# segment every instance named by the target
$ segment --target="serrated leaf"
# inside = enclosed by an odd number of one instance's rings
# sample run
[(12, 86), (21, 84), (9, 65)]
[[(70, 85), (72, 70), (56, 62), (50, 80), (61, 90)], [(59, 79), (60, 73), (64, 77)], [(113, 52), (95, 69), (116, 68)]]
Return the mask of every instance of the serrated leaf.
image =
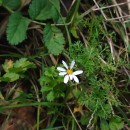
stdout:
[(6, 6), (11, 9), (16, 9), (20, 6), (21, 2), (21, 0), (3, 0), (2, 4), (4, 5), (2, 6)]
[[(12, 82), (17, 80), (18, 78), (19, 80), (19, 74), (13, 73), (8, 73), (4, 74), (2, 78), (3, 78), (3, 82), (4, 81)], [(2, 80), (2, 79), (1, 78), (1, 80)]]
[(57, 18), (57, 14), (58, 16), (57, 8), (59, 12), (60, 10), (60, 5), (59, 0), (53, 0), (53, 2), (50, 0), (33, 0), (29, 7), (29, 14), (32, 19), (41, 20), (46, 20), (52, 18), (54, 19), (54, 22)]
[(14, 63), (14, 68), (18, 68), (22, 70), (20, 71), (25, 71), (30, 68), (35, 68), (35, 64), (27, 60), (27, 58), (22, 58), (18, 60)]
[(52, 13), (53, 11), (52, 16), (53, 21), (57, 23), (60, 17), (59, 18), (60, 10), (60, 4), (59, 0), (48, 0), (51, 2), (52, 6)]
[(21, 42), (26, 39), (26, 33), (28, 26), (30, 22), (30, 20), (22, 16), (23, 15), (19, 12), (15, 12), (17, 13), (14, 13), (10, 16), (8, 25), (7, 30), (7, 39), (11, 45), (17, 45)]
[(43, 39), (45, 43), (45, 46), (48, 48), (49, 52), (55, 55), (59, 55), (63, 50), (64, 49), (64, 45), (65, 41), (62, 33), (61, 30), (54, 26), (48, 25), (46, 25), (44, 29), (44, 39)]

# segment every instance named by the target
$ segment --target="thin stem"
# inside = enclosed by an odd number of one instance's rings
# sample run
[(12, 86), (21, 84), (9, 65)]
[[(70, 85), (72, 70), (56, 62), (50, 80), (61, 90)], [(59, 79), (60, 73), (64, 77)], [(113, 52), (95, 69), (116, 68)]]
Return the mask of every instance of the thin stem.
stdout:
[(69, 110), (73, 117), (79, 128), (79, 130), (83, 130), (82, 129), (74, 115), (71, 109), (68, 104), (66, 104)]
[(39, 130), (40, 122), (40, 109), (41, 105), (38, 105), (37, 114), (37, 120), (36, 129)]
[[(71, 24), (72, 23), (72, 19), (71, 18), (70, 22), (66, 23), (65, 22), (62, 24), (49, 24), (52, 26), (65, 26), (66, 25), (67, 26)], [(41, 22), (40, 22), (30, 19), (28, 20), (31, 20), (32, 23), (34, 23), (45, 26), (46, 25), (48, 24)], [(64, 22), (63, 18), (62, 19)]]
[(10, 13), (14, 13), (13, 9), (12, 11), (8, 6), (2, 6), (10, 12)]

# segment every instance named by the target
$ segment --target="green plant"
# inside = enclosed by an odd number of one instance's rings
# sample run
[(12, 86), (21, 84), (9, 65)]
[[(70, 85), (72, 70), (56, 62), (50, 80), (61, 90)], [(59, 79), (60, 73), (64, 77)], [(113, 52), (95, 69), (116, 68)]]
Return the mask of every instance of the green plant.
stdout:
[(0, 78), (1, 83), (2, 81), (9, 82), (13, 82), (21, 78), (25, 77), (25, 72), (30, 68), (34, 68), (36, 67), (35, 64), (27, 60), (27, 58), (22, 58), (20, 59), (15, 62), (14, 62), (11, 60), (6, 60), (5, 62), (2, 66), (5, 72), (5, 74), (1, 77)]
[[(5, 114), (10, 109), (11, 112), (18, 107), (26, 107), (31, 106), (35, 109), (34, 124), (29, 124), (29, 122), (25, 121), (32, 129), (55, 129), (78, 130), (90, 129), (109, 130), (119, 130), (126, 126), (126, 122), (130, 127), (130, 123), (127, 114), (129, 114), (129, 103), (125, 94), (129, 94), (129, 80), (130, 82), (129, 69), (130, 65), (126, 46), (122, 43), (125, 37), (119, 38), (119, 32), (124, 32), (124, 30), (118, 26), (113, 26), (104, 20), (102, 16), (90, 10), (88, 10), (92, 3), (92, 1), (73, 1), (68, 8), (64, 7), (69, 4), (62, 0), (29, 0), (25, 2), (25, 0), (0, 0), (0, 7), (2, 11), (0, 15), (2, 19), (0, 31), (0, 47), (3, 48), (0, 52), (0, 60), (4, 63), (0, 65), (0, 80), (1, 84), (0, 93), (0, 113), (1, 113), (0, 117), (3, 121), (1, 129), (6, 129), (3, 124), (6, 124), (8, 119), (12, 120), (17, 119), (17, 115), (14, 119), (15, 115)], [(63, 14), (65, 10), (66, 15)], [(127, 110), (127, 113), (123, 111)], [(2, 17), (6, 16), (5, 19)]]
[[(27, 32), (29, 24), (34, 23), (46, 26), (44, 27), (43, 44), (45, 41), (45, 45), (51, 54), (57, 55), (61, 53), (63, 51), (65, 42), (63, 35), (59, 27), (54, 26), (57, 24), (58, 24), (58, 20), (61, 16), (60, 15), (60, 4), (59, 0), (53, 0), (55, 1), (50, 0), (48, 1), (42, 0), (38, 1), (34, 0), (32, 2), (29, 6), (28, 13), (28, 17), (23, 15), (20, 11), (13, 11), (13, 9), (15, 10), (18, 6), (20, 1), (16, 1), (16, 0), (8, 2), (5, 1), (7, 0), (4, 0), (1, 4), (5, 7), (10, 11), (10, 9), (12, 13), (10, 16), (7, 29), (7, 39), (11, 45), (17, 45), (19, 44), (27, 38)], [(50, 21), (51, 19), (55, 22), (55, 25), (52, 25), (46, 23), (38, 22), (37, 20), (41, 21), (45, 21), (49, 19)], [(15, 3), (16, 5), (12, 4)], [(48, 9), (49, 7), (49, 11)]]
[(41, 76), (39, 81), (40, 81), (42, 96), (43, 94), (43, 99), (47, 100), (48, 101), (54, 101), (55, 99), (63, 97), (62, 98), (66, 97), (65, 96), (65, 93), (66, 87), (63, 83), (63, 78), (59, 77), (57, 72), (56, 71), (54, 67), (48, 67), (46, 68), (45, 68), (42, 76)]

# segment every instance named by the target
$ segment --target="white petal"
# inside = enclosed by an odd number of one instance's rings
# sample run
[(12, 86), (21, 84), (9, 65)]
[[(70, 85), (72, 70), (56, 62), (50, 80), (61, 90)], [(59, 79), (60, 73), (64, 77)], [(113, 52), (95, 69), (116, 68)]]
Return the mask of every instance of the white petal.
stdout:
[(66, 75), (64, 78), (64, 83), (66, 84), (67, 83), (69, 79), (69, 75)]
[(66, 72), (60, 72), (59, 75), (63, 76), (68, 73)]
[(71, 69), (74, 67), (75, 63), (74, 59), (71, 63), (70, 68)]
[(65, 72), (63, 71), (65, 71), (67, 70), (61, 67), (57, 67), (57, 70)]
[(78, 75), (83, 73), (83, 71), (82, 70), (78, 70), (74, 72), (73, 71), (73, 75)]
[(73, 75), (69, 75), (70, 80), (73, 80)]
[(62, 60), (62, 62), (66, 69), (68, 69), (68, 66), (65, 61)]
[(79, 79), (74, 75), (73, 74), (74, 81), (77, 83), (79, 83)]

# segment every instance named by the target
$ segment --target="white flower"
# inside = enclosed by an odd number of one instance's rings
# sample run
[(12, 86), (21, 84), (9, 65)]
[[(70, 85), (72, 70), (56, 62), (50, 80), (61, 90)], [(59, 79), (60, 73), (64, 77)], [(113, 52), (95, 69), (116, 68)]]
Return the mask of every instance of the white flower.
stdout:
[(57, 67), (57, 70), (60, 71), (59, 74), (60, 76), (64, 76), (64, 83), (66, 84), (69, 80), (73, 80), (77, 83), (79, 83), (79, 80), (76, 75), (82, 74), (84, 72), (82, 70), (78, 70), (74, 72), (73, 73), (73, 68), (75, 64), (75, 63), (74, 59), (71, 63), (70, 67), (69, 68), (66, 62), (62, 60), (62, 62), (65, 68), (59, 67)]

